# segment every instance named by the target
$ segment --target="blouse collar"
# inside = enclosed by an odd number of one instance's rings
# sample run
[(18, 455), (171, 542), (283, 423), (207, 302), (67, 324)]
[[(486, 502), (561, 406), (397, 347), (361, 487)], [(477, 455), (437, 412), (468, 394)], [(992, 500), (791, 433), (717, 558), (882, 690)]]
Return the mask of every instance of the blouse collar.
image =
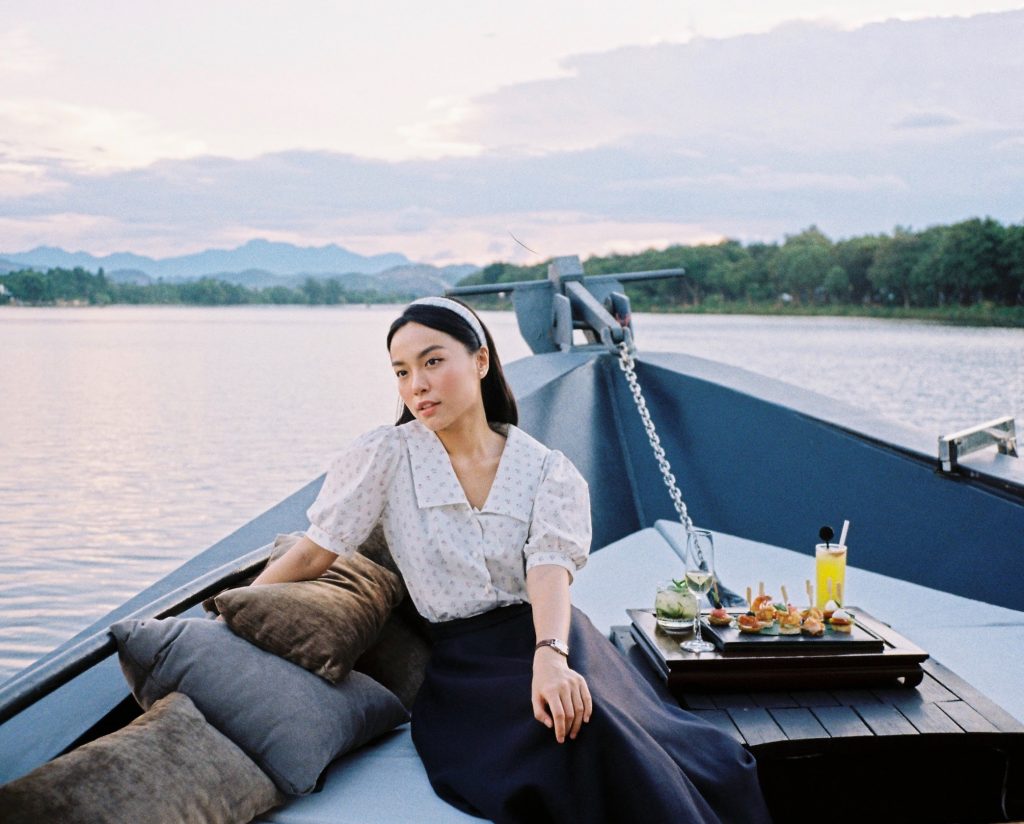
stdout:
[[(528, 521), (532, 512), (533, 494), (549, 450), (517, 426), (507, 423), (506, 441), (499, 463), (498, 469), (486, 502), (479, 512), (501, 514)], [(443, 444), (438, 436), (416, 419), (399, 427), (404, 433), (408, 448), (417, 504), (420, 509), (445, 505), (470, 506)]]

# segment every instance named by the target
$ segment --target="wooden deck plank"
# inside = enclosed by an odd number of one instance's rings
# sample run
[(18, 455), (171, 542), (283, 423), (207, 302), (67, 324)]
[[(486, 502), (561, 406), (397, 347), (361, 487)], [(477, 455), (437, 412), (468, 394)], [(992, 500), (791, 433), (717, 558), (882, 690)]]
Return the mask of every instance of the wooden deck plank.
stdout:
[(884, 704), (901, 708), (908, 706), (919, 706), (926, 703), (932, 703), (927, 701), (925, 696), (920, 693), (917, 689), (909, 689), (898, 687), (891, 688), (876, 688), (872, 690), (876, 697)]
[(853, 708), (877, 736), (895, 735), (917, 735), (918, 731), (896, 708), (879, 703), (855, 705)]
[(961, 727), (957, 724), (936, 704), (926, 703), (920, 703), (916, 705), (907, 704), (899, 706), (899, 710), (918, 731), (925, 734), (934, 733), (962, 733)]
[(766, 709), (757, 707), (746, 708), (742, 707), (737, 707), (728, 709), (728, 714), (739, 730), (747, 744), (752, 746), (777, 741), (786, 740), (786, 735), (783, 731), (775, 722)]
[(881, 703), (871, 690), (867, 689), (835, 689), (830, 691), (832, 695), (840, 705), (847, 706), (861, 705), (873, 703)]
[(713, 694), (711, 697), (714, 703), (715, 707), (722, 709), (747, 708), (754, 708), (758, 706), (749, 693), (736, 693), (724, 692), (719, 694)]
[(716, 709), (693, 710), (693, 714), (707, 721), (740, 743), (743, 744), (747, 743), (727, 711)]
[(763, 692), (751, 693), (751, 696), (757, 705), (766, 708), (794, 708), (800, 705), (790, 693), (770, 691), (771, 692)]
[(935, 705), (948, 715), (961, 727), (967, 732), (994, 732), (998, 731), (995, 725), (987, 719), (965, 701), (956, 701), (954, 702), (945, 702)]
[(938, 681), (929, 673), (926, 672), (921, 684), (916, 688), (916, 692), (928, 703), (936, 703), (944, 701), (949, 701), (958, 700), (957, 696)]
[(872, 689), (873, 693), (884, 703), (899, 707), (961, 700), (957, 696), (945, 688), (930, 675), (926, 674), (919, 685), (915, 688), (897, 687)]
[(857, 714), (853, 709), (847, 706), (824, 706), (811, 708), (812, 712), (832, 738), (838, 738), (860, 736), (869, 736), (873, 734), (871, 730)]
[(780, 707), (780, 708), (769, 709), (769, 713), (784, 732), (789, 740), (810, 739), (817, 739), (829, 737), (827, 732), (810, 709), (801, 707), (793, 708)]
[(922, 668), (936, 679), (950, 691), (965, 701), (977, 711), (1001, 732), (1024, 732), (1024, 724), (958, 675), (933, 659), (922, 662)]
[(799, 705), (805, 707), (839, 706), (839, 702), (830, 692), (822, 690), (803, 690), (801, 691), (794, 691), (792, 695)]

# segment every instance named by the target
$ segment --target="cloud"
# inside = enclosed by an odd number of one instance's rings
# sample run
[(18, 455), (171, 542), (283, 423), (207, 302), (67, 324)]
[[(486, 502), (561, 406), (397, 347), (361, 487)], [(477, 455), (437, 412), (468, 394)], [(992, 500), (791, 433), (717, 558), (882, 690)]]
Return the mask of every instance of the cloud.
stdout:
[[(399, 251), (424, 261), (530, 259), (508, 232), (544, 254), (634, 249), (719, 238), (772, 239), (814, 223), (837, 237), (986, 215), (1019, 221), (1024, 135), (1024, 64), (1017, 55), (1024, 38), (1024, 12), (968, 18), (873, 24), (851, 32), (808, 23), (758, 35), (621, 49), (571, 58), (562, 77), (510, 86), (471, 102), (437, 100), (437, 129), (423, 129), (420, 140), (465, 148), (455, 155), (392, 162), (327, 151), (286, 151), (240, 159), (196, 154), (188, 136), (165, 133), (152, 120), (98, 110), (42, 109), (49, 130), (60, 121), (70, 125), (66, 146), (47, 147), (41, 137), (9, 137), (32, 126), (29, 113), (9, 101), (0, 105), (0, 177), (18, 185), (0, 188), (0, 253), (52, 231), (46, 243), (64, 243), (69, 236), (96, 253), (123, 249), (164, 255), (236, 243), (257, 236), (303, 243), (337, 242), (363, 253)], [(131, 129), (145, 153), (156, 147), (167, 159), (136, 166), (129, 157), (104, 166), (91, 154), (89, 134)], [(55, 216), (75, 216), (66, 232)]]
[(962, 122), (960, 118), (941, 112), (923, 112), (905, 116), (893, 124), (895, 129), (917, 129), (944, 128), (958, 125)]
[(36, 41), (25, 28), (16, 28), (8, 31), (0, 31), (0, 78), (15, 75), (38, 75), (48, 70), (54, 63), (52, 54)]
[(49, 100), (0, 99), (0, 134), (4, 135), (4, 154), (16, 162), (39, 167), (44, 159), (60, 161), (61, 165), (93, 172), (144, 166), (152, 162), (154, 157), (179, 158), (194, 156), (206, 149), (201, 141), (170, 131), (150, 116), (135, 112), (72, 104)]
[(612, 52), (574, 57), (564, 64), (569, 76), (516, 85), (482, 98), (443, 134), (444, 139), (515, 149), (525, 146), (560, 151), (614, 144), (642, 136), (657, 137), (691, 150), (710, 151), (719, 145), (756, 147), (761, 151), (796, 148), (822, 152), (893, 139), (893, 126), (975, 124), (979, 128), (1024, 127), (1024, 98), (1011, 92), (1021, 81), (1020, 43), (1024, 41), (1024, 13), (1017, 12), (966, 19), (933, 19), (912, 23), (886, 22), (848, 31), (813, 24), (786, 25), (766, 34), (621, 49)]

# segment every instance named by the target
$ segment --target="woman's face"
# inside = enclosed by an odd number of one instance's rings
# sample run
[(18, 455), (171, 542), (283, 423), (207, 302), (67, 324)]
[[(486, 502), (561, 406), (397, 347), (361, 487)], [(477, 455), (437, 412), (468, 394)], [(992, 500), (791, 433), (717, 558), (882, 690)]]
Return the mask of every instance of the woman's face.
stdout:
[(440, 431), (483, 412), (480, 382), (488, 367), (488, 353), (485, 346), (471, 355), (464, 344), (448, 334), (414, 322), (408, 322), (392, 336), (390, 354), (401, 398), (415, 417), (432, 431)]

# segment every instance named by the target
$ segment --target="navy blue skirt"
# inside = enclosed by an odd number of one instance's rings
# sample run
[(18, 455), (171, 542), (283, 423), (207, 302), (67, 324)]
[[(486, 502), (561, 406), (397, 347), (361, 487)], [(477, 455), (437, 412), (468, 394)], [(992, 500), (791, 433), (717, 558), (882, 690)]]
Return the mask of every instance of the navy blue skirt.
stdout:
[(534, 719), (531, 696), (534, 632), (531, 605), (521, 604), (429, 627), (435, 642), (426, 676), (412, 710), (412, 737), (436, 794), (462, 811), (503, 824), (549, 822), (591, 824), (638, 821), (759, 823), (771, 821), (759, 785), (754, 757), (732, 738), (680, 707), (664, 702), (646, 680), (624, 659), (579, 609), (572, 607), (569, 665), (586, 678), (595, 708), (575, 739), (558, 744), (552, 731)]

